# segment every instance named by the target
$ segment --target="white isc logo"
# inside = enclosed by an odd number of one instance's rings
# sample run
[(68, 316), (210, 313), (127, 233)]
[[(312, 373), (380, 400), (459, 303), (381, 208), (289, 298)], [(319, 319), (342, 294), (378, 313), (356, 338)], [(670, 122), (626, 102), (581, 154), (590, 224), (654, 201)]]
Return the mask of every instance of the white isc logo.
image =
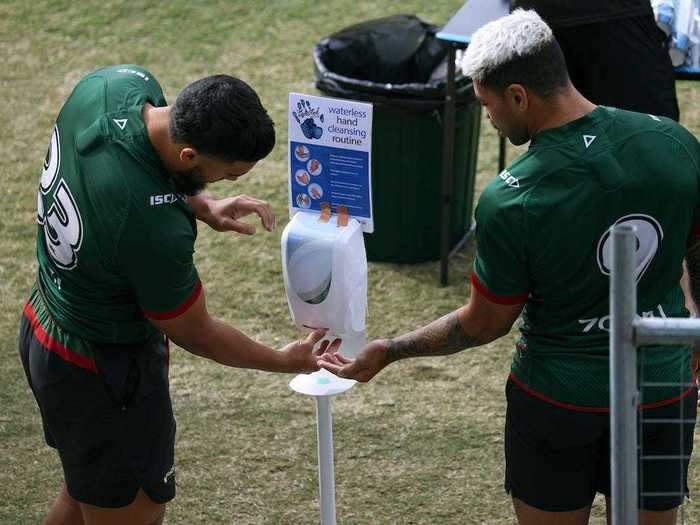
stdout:
[(180, 195), (171, 193), (169, 194), (155, 195), (151, 195), (149, 199), (149, 204), (152, 206), (156, 206), (166, 204), (172, 204), (178, 201)]
[(507, 169), (504, 170), (498, 175), (509, 187), (518, 188), (520, 187), (519, 183), (519, 179), (515, 178)]

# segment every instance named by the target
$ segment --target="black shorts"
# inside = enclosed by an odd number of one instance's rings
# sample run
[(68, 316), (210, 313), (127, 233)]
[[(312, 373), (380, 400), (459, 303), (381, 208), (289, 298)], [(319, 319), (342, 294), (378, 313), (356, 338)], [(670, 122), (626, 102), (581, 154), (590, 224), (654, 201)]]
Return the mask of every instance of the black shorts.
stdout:
[(175, 421), (173, 416), (168, 383), (168, 344), (161, 335), (142, 343), (130, 345), (95, 345), (96, 373), (65, 361), (56, 353), (50, 351), (38, 340), (30, 321), (23, 315), (20, 327), (19, 350), (26, 375), (40, 409), (46, 442), (59, 453), (69, 494), (78, 501), (100, 507), (115, 508), (131, 504), (140, 488), (155, 502), (164, 503), (175, 497), (174, 456)]
[(553, 32), (564, 54), (572, 82), (583, 95), (594, 103), (639, 112), (668, 117), (678, 121), (679, 115), (673, 68), (665, 44), (665, 36), (657, 26), (652, 15), (643, 15), (572, 27), (554, 28)]
[[(545, 511), (558, 512), (577, 510), (591, 505), (596, 493), (610, 496), (610, 414), (579, 412), (558, 407), (532, 396), (509, 380), (506, 387), (507, 407), (505, 434), (505, 449), (506, 465), (505, 488), (508, 493), (531, 506)], [(696, 413), (697, 393), (693, 388), (693, 392), (674, 404), (643, 410), (641, 438), (643, 456), (691, 456)], [(655, 511), (669, 510), (680, 505), (688, 492), (687, 477), (689, 460), (669, 459), (665, 460), (642, 460), (639, 473), (640, 485), (642, 493), (672, 493), (664, 496), (645, 495), (639, 508)], [(686, 423), (668, 423), (669, 419), (680, 420), (681, 414)], [(662, 423), (653, 423), (652, 419), (662, 419)]]

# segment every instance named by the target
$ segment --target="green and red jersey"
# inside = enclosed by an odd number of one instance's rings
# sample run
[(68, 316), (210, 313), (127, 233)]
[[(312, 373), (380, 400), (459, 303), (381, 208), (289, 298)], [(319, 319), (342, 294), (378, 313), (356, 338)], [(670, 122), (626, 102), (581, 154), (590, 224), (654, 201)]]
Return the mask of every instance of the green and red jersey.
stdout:
[[(60, 111), (51, 138), (38, 191), (37, 283), (48, 317), (39, 315), (37, 323), (49, 317), (74, 340), (115, 344), (138, 342), (149, 338), (156, 330), (148, 319), (167, 319), (182, 314), (197, 298), (202, 288), (193, 261), (196, 221), (185, 197), (177, 193), (169, 175), (149, 140), (143, 117), (144, 103), (159, 107), (167, 105), (159, 83), (147, 70), (133, 64), (105, 67), (87, 75), (77, 85)], [(89, 345), (74, 344), (74, 352), (83, 353)], [(37, 294), (33, 293), (29, 305), (36, 311)]]
[[(520, 337), (512, 363), (512, 378), (532, 394), (565, 407), (595, 411), (609, 407), (609, 278), (611, 263), (611, 227), (619, 222), (637, 226), (638, 312), (640, 316), (688, 317), (679, 283), (689, 234), (700, 221), (700, 145), (694, 136), (671, 119), (601, 107), (586, 115), (559, 128), (545, 130), (533, 137), (528, 151), (490, 183), (480, 198), (476, 213), (477, 254), (472, 282), (474, 287), (491, 301), (502, 304), (525, 303)], [(688, 346), (662, 346), (641, 350), (639, 377), (644, 382), (685, 385), (649, 387), (643, 390), (643, 404), (665, 402), (683, 394), (691, 380)]]

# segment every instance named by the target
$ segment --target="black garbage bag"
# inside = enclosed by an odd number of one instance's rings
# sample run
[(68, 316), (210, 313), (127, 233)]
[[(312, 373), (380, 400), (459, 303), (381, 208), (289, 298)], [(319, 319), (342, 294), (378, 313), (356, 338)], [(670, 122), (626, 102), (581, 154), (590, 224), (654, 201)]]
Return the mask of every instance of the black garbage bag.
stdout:
[[(332, 96), (395, 105), (409, 105), (417, 109), (432, 109), (444, 103), (447, 66), (446, 62), (449, 44), (434, 37), (439, 27), (424, 22), (412, 15), (397, 15), (356, 24), (341, 30), (319, 41), (314, 48), (317, 88), (321, 91)], [(456, 78), (457, 102), (473, 101), (472, 83), (458, 68)]]

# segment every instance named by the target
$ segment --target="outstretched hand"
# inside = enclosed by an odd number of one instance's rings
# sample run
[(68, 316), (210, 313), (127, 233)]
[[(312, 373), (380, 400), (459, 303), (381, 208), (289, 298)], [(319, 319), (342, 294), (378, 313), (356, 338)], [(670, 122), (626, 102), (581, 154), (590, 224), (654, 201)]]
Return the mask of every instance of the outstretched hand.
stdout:
[(318, 361), (319, 366), (342, 378), (354, 379), (360, 382), (368, 382), (380, 371), (390, 363), (387, 357), (389, 340), (375, 340), (366, 345), (355, 359), (349, 359), (341, 353), (330, 347), (321, 355)]
[[(341, 343), (340, 339), (321, 341), (328, 331), (325, 329), (317, 329), (310, 333), (305, 339), (296, 341), (288, 344), (282, 350), (287, 360), (290, 372), (305, 373), (309, 373), (317, 371), (320, 367), (318, 363), (321, 355), (327, 352), (332, 353), (336, 353)], [(313, 349), (319, 342), (322, 341), (316, 350)]]
[(215, 200), (207, 195), (198, 196), (190, 197), (190, 201), (197, 217), (206, 223), (213, 229), (220, 232), (231, 231), (246, 235), (253, 235), (256, 231), (255, 225), (238, 220), (253, 213), (258, 215), (264, 228), (268, 231), (272, 231), (275, 227), (276, 219), (269, 203), (246, 195), (242, 195)]

